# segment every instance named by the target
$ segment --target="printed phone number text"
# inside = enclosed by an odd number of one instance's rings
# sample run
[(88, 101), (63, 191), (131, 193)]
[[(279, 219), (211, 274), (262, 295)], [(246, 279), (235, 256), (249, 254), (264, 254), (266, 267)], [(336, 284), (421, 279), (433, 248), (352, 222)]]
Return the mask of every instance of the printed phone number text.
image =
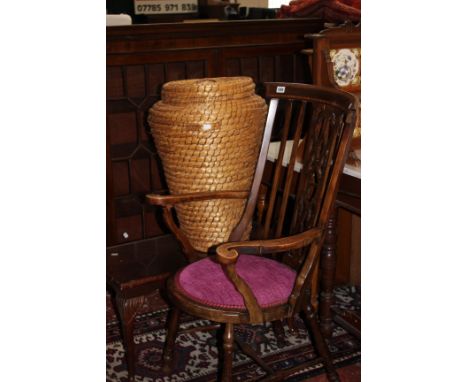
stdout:
[(163, 5), (159, 4), (144, 4), (142, 5), (137, 5), (137, 12), (155, 12), (188, 11), (197, 11), (197, 4), (167, 4)]

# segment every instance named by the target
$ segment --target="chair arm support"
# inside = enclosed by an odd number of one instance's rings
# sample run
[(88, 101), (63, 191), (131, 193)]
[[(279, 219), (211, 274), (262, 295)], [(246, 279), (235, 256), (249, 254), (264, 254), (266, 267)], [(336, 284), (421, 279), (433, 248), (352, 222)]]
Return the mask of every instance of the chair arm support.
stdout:
[(251, 323), (263, 323), (263, 313), (261, 308), (256, 298), (248, 284), (238, 274), (235, 269), (235, 264), (228, 264), (226, 265), (222, 264), (223, 269), (225, 273), (229, 279), (234, 285), (236, 289), (242, 296), (246, 307), (249, 314), (249, 319)]
[(261, 255), (265, 253), (273, 253), (287, 251), (297, 249), (304, 247), (321, 236), (323, 232), (323, 228), (314, 228), (300, 234), (276, 239), (250, 241), (223, 243), (216, 248), (216, 259), (219, 263), (227, 265), (232, 264), (236, 262), (240, 252), (244, 254), (257, 254)]
[(166, 195), (150, 194), (146, 195), (146, 198), (151, 205), (166, 206), (172, 206), (177, 204), (195, 201), (199, 201), (215, 199), (244, 199), (248, 197), (249, 193), (248, 191), (213, 191), (211, 192), (201, 192), (189, 193), (177, 195)]
[(194, 249), (189, 240), (182, 230), (178, 227), (173, 218), (171, 210), (172, 210), (172, 205), (167, 205), (163, 207), (163, 217), (166, 224), (177, 239), (181, 245), (185, 256), (190, 263), (200, 259), (204, 254)]

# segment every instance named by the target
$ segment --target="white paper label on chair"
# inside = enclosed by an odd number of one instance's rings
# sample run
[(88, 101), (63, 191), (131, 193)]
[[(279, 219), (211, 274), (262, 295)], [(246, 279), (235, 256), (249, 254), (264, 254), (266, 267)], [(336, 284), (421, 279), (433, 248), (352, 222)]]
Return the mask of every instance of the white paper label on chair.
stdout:
[(285, 93), (285, 87), (283, 86), (277, 86), (276, 91), (276, 93), (280, 93), (281, 94)]

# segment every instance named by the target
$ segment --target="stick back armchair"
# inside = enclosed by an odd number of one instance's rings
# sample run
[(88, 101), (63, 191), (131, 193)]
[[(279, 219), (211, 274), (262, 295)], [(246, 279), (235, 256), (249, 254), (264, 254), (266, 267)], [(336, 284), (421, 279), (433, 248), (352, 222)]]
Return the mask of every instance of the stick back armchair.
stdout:
[[(214, 197), (249, 197), (243, 216), (231, 235), (230, 241), (217, 246), (215, 255), (196, 260), (168, 279), (167, 292), (174, 307), (171, 311), (163, 358), (165, 371), (170, 371), (180, 309), (191, 315), (224, 324), (222, 364), (222, 381), (231, 381), (235, 324), (254, 324), (289, 319), (300, 312), (304, 313), (311, 330), (316, 348), (325, 366), (329, 380), (339, 381), (326, 344), (321, 335), (316, 315), (319, 253), (324, 240), (324, 229), (336, 195), (337, 187), (349, 149), (356, 120), (356, 102), (353, 96), (342, 91), (303, 84), (277, 83), (265, 83), (265, 95), (270, 101), (262, 145), (251, 189), (244, 192), (159, 197), (154, 195), (147, 196), (150, 203), (163, 206), (168, 220), (177, 237), (181, 237), (170, 211), (174, 203)], [(274, 130), (280, 135), (278, 160), (275, 164), (273, 179), (265, 198), (265, 207), (258, 216), (264, 240), (238, 241), (253, 215), (261, 183), (269, 145)], [(240, 348), (267, 370), (266, 380), (283, 380), (285, 375), (276, 375), (270, 367), (240, 343)], [(301, 266), (296, 270), (278, 261), (285, 253), (301, 257)], [(286, 146), (292, 142), (291, 158), (299, 158), (299, 145), (302, 152), (302, 159), (289, 161), (287, 168), (282, 165)], [(298, 164), (302, 171), (296, 172)], [(190, 252), (190, 243), (185, 244)]]

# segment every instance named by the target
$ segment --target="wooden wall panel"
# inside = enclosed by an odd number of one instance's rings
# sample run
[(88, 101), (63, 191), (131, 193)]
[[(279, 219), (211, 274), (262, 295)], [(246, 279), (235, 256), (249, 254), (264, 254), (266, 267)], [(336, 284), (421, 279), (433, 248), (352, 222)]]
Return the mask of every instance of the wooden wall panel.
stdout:
[(161, 85), (164, 83), (164, 76), (165, 64), (151, 64), (146, 66), (147, 70), (147, 78), (148, 94), (156, 96), (158, 93), (159, 95)]
[(169, 81), (182, 80), (187, 78), (186, 75), (186, 66), (184, 62), (172, 62), (166, 64), (166, 67), (165, 72), (166, 70), (165, 82)]
[(271, 82), (276, 80), (275, 69), (275, 56), (269, 56), (263, 57), (261, 56), (258, 58), (259, 62), (259, 81), (262, 82)]
[(254, 81), (256, 83), (260, 82), (259, 81), (259, 57), (244, 57), (240, 59), (240, 75), (245, 76), (251, 77)]
[(186, 63), (186, 78), (192, 79), (204, 77), (206, 72), (205, 66), (205, 62), (203, 61), (191, 61)]
[(130, 188), (129, 169), (127, 161), (120, 161), (112, 163), (112, 168), (111, 170), (113, 174), (113, 189), (115, 197), (126, 195), (130, 193)]
[(150, 161), (151, 157), (141, 150), (137, 153), (130, 162), (130, 171), (131, 177), (130, 181), (132, 186), (131, 193), (144, 193), (151, 189), (151, 180)]
[(114, 239), (116, 244), (126, 243), (124, 242), (139, 240), (144, 238), (143, 233), (143, 228), (141, 220), (141, 215), (137, 213), (132, 214), (127, 216), (118, 216), (116, 220), (117, 237)]
[(164, 83), (173, 80), (219, 76), (233, 76), (244, 75), (252, 77), (257, 84), (267, 81), (307, 81), (308, 71), (307, 63), (300, 51), (309, 44), (304, 38), (304, 34), (317, 32), (323, 28), (323, 22), (315, 19), (271, 20), (188, 24), (184, 23), (124, 26), (107, 28), (107, 203), (108, 246), (157, 236), (166, 232), (160, 213), (146, 205), (144, 195), (150, 192), (167, 192), (160, 161), (157, 156), (146, 119), (149, 108), (160, 98), (161, 88)]
[(126, 71), (126, 77), (125, 75), (126, 83), (127, 97), (132, 98), (141, 98), (145, 97), (146, 93), (145, 82), (145, 69), (143, 65), (132, 65), (125, 67)]
[(134, 110), (129, 110), (131, 111), (124, 112), (108, 113), (108, 120), (110, 131), (110, 144), (114, 147), (121, 145), (133, 145), (134, 148), (136, 148), (138, 141), (138, 129), (136, 115)]
[(122, 97), (124, 96), (123, 75), (122, 71), (122, 67), (118, 66), (108, 66), (106, 72), (107, 98)]
[(225, 75), (230, 77), (235, 76), (239, 76), (241, 73), (241, 59), (239, 58), (231, 58), (226, 60), (225, 65)]

